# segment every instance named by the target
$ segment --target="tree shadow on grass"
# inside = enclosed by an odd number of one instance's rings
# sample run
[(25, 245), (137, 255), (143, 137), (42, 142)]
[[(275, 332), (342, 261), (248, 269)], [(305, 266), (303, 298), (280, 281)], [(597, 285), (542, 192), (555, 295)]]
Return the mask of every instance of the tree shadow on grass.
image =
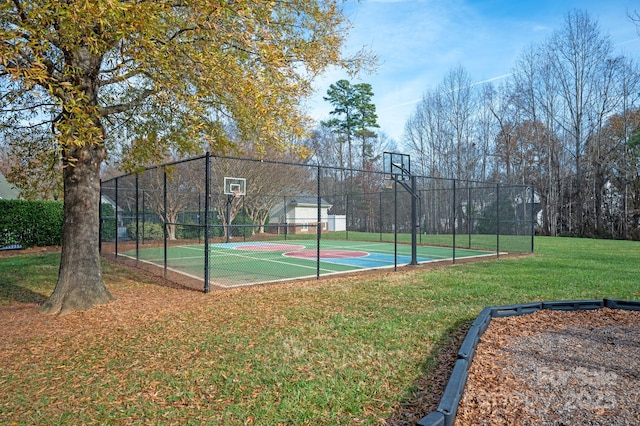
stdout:
[(9, 252), (5, 251), (0, 252), (0, 305), (9, 305), (17, 303), (33, 303), (42, 304), (53, 290), (59, 269), (60, 255), (58, 247), (37, 247), (35, 248)]
[(435, 343), (431, 352), (425, 355), (425, 360), (421, 368), (422, 373), (404, 395), (400, 404), (386, 421), (387, 426), (415, 426), (420, 419), (437, 409), (457, 358), (458, 351), (471, 325), (475, 318), (465, 320), (460, 320), (445, 331), (442, 338)]
[(1, 281), (0, 282), (0, 305), (7, 305), (17, 303), (31, 303), (42, 304), (48, 297), (21, 286)]

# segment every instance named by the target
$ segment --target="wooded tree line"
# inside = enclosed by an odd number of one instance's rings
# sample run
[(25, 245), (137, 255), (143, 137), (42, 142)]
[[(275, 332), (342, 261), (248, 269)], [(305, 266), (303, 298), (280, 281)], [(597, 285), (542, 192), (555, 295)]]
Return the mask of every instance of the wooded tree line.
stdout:
[(634, 58), (616, 54), (610, 38), (600, 31), (597, 21), (582, 10), (568, 13), (563, 27), (557, 30), (545, 41), (522, 52), (516, 62), (509, 78), (500, 85), (475, 85), (467, 71), (461, 66), (452, 69), (438, 86), (426, 92), (421, 102), (405, 125), (406, 150), (412, 154), (412, 169), (422, 175), (475, 180), (496, 180), (507, 183), (534, 184), (540, 205), (539, 232), (545, 235), (569, 235), (640, 239), (640, 71)]

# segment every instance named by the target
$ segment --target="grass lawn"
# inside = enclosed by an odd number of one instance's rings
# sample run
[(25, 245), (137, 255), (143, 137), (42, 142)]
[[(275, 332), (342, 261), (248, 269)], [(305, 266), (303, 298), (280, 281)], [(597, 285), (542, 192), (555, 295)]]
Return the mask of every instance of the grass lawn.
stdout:
[(404, 269), (398, 272), (239, 289), (206, 294), (160, 286), (155, 280), (105, 262), (103, 276), (116, 301), (90, 311), (59, 317), (39, 315), (36, 306), (54, 289), (59, 255), (55, 253), (0, 258), (0, 424), (261, 424), (411, 424), (434, 408), (449, 371), (450, 360), (469, 324), (485, 306), (548, 300), (605, 298), (640, 299), (638, 272), (640, 246), (639, 242), (554, 238), (536, 238), (536, 255), (519, 258), (508, 258), (434, 269)]

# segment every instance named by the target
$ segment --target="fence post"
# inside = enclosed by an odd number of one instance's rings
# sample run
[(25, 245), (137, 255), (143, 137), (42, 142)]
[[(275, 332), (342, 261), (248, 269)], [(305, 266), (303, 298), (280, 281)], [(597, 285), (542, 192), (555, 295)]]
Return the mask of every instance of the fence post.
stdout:
[[(198, 191), (198, 242), (200, 242), (202, 235), (203, 237), (202, 228), (203, 224), (202, 219), (202, 208), (201, 197), (202, 193)], [(205, 175), (206, 177), (207, 173), (205, 170)], [(206, 184), (205, 182), (205, 186), (206, 188)]]
[[(423, 224), (424, 219), (423, 214), (423, 203), (422, 196), (419, 197), (420, 202), (418, 208), (418, 219), (419, 239), (419, 243), (422, 244), (423, 227), (424, 223)], [(425, 177), (421, 177), (421, 186), (423, 189), (425, 185), (424, 178)], [(417, 192), (420, 193), (424, 194), (425, 190), (421, 190)]]
[(247, 232), (248, 229), (251, 229), (251, 232), (253, 232), (253, 227), (247, 224), (246, 217), (246, 212), (245, 199), (246, 195), (242, 195), (241, 198), (242, 205), (243, 223), (240, 225), (243, 239), (243, 242), (246, 242)]
[(535, 205), (534, 207), (535, 199), (535, 189), (534, 185), (530, 185), (531, 195), (531, 231), (530, 229), (531, 237), (531, 253), (535, 252), (534, 251), (534, 245), (535, 225), (536, 220), (535, 213)]
[(143, 188), (142, 193), (142, 243), (144, 246), (145, 242), (145, 222), (146, 218), (145, 213), (145, 191)]
[(496, 255), (499, 259), (500, 245), (500, 185), (498, 182), (496, 185), (496, 242)]
[(288, 235), (288, 217), (286, 197), (287, 196), (283, 196), (283, 202), (284, 222), (284, 239), (286, 242)]
[(233, 195), (227, 195), (226, 210), (226, 220), (225, 218), (226, 224), (226, 244), (230, 243), (231, 235), (232, 231), (231, 222), (231, 204), (233, 200)]
[(383, 193), (381, 190), (379, 193), (379, 221), (378, 219), (379, 226), (380, 240), (382, 243), (383, 239), (383, 224), (382, 220), (383, 216)]
[(320, 270), (321, 248), (321, 222), (322, 218), (321, 201), (321, 168), (318, 163), (317, 170), (317, 232), (317, 272), (316, 270), (318, 280), (320, 277)]
[(118, 179), (116, 176), (115, 181), (115, 201), (114, 199), (115, 205), (115, 248), (115, 256), (117, 259), (118, 255), (118, 206), (119, 208), (118, 199)]
[(135, 218), (136, 222), (135, 227), (136, 249), (136, 265), (139, 261), (139, 176), (136, 172), (135, 179)]
[(471, 213), (472, 215), (471, 194), (471, 182), (467, 182), (468, 189), (467, 187), (468, 192), (467, 201), (467, 221), (468, 243), (468, 248), (471, 249), (471, 245), (472, 225), (472, 220)]
[(210, 204), (209, 206), (210, 183), (210, 153), (207, 151), (205, 159), (205, 197), (204, 236), (204, 292), (208, 294), (210, 290), (209, 277), (209, 263), (210, 259), (209, 254), (209, 212)]
[(167, 256), (168, 233), (167, 224), (167, 202), (168, 204), (167, 195), (167, 179), (166, 166), (162, 166), (163, 174), (163, 223), (164, 249), (163, 257), (164, 277), (166, 280), (167, 276), (168, 261)]
[(352, 211), (350, 214), (349, 209), (349, 194), (347, 193), (345, 197), (345, 211), (346, 215), (345, 222), (345, 239), (349, 241), (349, 221), (352, 220)]
[(453, 221), (452, 222), (453, 239), (452, 258), (452, 263), (455, 264), (456, 256), (456, 227), (457, 213), (456, 204), (457, 206), (456, 184), (457, 180), (455, 179), (451, 182), (453, 182), (453, 196), (452, 217)]

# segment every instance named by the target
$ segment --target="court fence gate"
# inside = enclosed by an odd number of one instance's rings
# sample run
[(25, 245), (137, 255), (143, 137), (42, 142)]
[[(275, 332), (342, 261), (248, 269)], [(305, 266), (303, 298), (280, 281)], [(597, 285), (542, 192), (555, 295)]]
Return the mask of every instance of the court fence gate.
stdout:
[(101, 182), (100, 249), (102, 255), (156, 273), (173, 282), (207, 292), (213, 289), (310, 278), (374, 268), (389, 268), (435, 261), (451, 261), (473, 256), (499, 256), (505, 253), (528, 253), (534, 250), (534, 234), (539, 208), (533, 186), (412, 176), (413, 194), (395, 181), (385, 180), (384, 172), (241, 158), (207, 155), (147, 168), (139, 173), (123, 175)]

